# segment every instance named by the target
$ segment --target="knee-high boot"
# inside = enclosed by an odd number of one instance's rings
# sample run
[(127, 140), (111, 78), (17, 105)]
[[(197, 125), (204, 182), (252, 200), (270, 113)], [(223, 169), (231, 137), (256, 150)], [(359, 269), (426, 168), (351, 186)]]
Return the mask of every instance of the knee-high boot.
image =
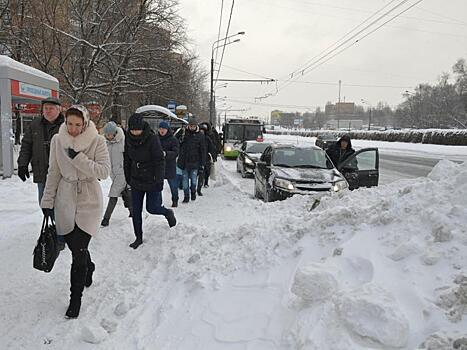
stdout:
[[(87, 264), (87, 258), (80, 259), (79, 257), (75, 257), (72, 264), (71, 269), (71, 274), (70, 279), (71, 283), (70, 292), (70, 303), (68, 308), (66, 312), (66, 317), (71, 318), (77, 318), (79, 314), (81, 303), (81, 299), (85, 284), (86, 280), (88, 267)], [(80, 254), (87, 254), (87, 249), (80, 250)]]
[(92, 281), (93, 274), (95, 270), (95, 264), (92, 262), (89, 251), (87, 253), (87, 271), (85, 283), (85, 287), (89, 287), (92, 285), (93, 279)]

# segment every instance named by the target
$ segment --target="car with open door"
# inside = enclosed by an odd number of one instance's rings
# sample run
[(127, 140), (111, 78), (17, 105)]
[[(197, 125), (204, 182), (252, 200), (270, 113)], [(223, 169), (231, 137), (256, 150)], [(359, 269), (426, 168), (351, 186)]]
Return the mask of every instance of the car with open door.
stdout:
[(356, 152), (343, 162), (338, 170), (331, 161), (324, 150), (316, 146), (304, 145), (278, 145), (268, 146), (257, 163), (254, 173), (255, 181), (254, 187), (255, 197), (260, 198), (267, 202), (288, 198), (296, 194), (306, 195), (311, 194), (320, 194), (336, 192), (363, 187), (377, 186), (379, 177), (379, 156), (377, 148), (369, 148), (360, 150)]
[(237, 172), (241, 173), (242, 177), (252, 177), (254, 174), (254, 170), (257, 162), (260, 158), (263, 152), (266, 148), (272, 144), (272, 142), (258, 141), (244, 141), (240, 149), (239, 154), (237, 158)]

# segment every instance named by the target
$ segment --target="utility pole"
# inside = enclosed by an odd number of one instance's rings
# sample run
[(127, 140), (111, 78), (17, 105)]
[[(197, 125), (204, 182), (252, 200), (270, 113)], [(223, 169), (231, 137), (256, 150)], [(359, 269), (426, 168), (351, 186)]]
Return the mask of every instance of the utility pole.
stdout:
[(211, 61), (211, 68), (210, 87), (210, 91), (209, 114), (209, 120), (212, 126), (215, 127), (216, 125), (214, 117), (215, 113), (214, 108), (214, 98), (213, 100), (214, 91), (213, 87), (214, 81), (214, 59), (212, 56)]
[[(370, 105), (369, 112), (369, 117), (368, 126), (368, 130), (371, 130), (371, 122), (372, 112), (372, 108)], [(379, 123), (378, 125), (380, 125)]]
[(340, 111), (341, 93), (341, 80), (339, 80), (339, 88), (338, 97), (337, 114), (337, 128), (339, 131), (340, 127)]

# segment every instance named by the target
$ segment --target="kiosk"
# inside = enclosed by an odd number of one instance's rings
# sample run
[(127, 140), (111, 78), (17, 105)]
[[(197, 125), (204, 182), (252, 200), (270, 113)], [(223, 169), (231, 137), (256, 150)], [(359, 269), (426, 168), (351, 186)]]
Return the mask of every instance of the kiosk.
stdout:
[(13, 160), (13, 151), (14, 139), (12, 123), (12, 109), (15, 104), (19, 104), (38, 103), (45, 98), (52, 96), (58, 98), (59, 84), (58, 80), (52, 76), (32, 67), (18, 62), (4, 55), (0, 55), (0, 143), (1, 147), (0, 158), (0, 173), (4, 179), (12, 176), (14, 171)]

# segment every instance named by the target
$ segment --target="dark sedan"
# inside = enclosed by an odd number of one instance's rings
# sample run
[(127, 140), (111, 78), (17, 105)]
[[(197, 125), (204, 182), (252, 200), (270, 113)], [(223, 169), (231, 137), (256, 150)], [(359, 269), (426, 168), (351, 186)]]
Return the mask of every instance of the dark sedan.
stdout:
[(324, 133), (318, 135), (315, 142), (315, 145), (325, 150), (336, 143), (338, 139), (338, 138), (335, 134), (329, 133)]
[(379, 175), (379, 158), (378, 149), (370, 148), (359, 150), (343, 162), (339, 169), (336, 169), (326, 154), (324, 150), (316, 146), (272, 145), (265, 150), (256, 165), (255, 174), (255, 198), (262, 198), (267, 202), (288, 198), (296, 194), (305, 194), (337, 192), (348, 189), (355, 189), (361, 187), (377, 186)]
[(273, 143), (270, 142), (244, 141), (241, 147), (239, 154), (237, 158), (237, 172), (241, 173), (242, 177), (246, 177), (253, 176), (256, 162), (260, 159), (262, 152)]

